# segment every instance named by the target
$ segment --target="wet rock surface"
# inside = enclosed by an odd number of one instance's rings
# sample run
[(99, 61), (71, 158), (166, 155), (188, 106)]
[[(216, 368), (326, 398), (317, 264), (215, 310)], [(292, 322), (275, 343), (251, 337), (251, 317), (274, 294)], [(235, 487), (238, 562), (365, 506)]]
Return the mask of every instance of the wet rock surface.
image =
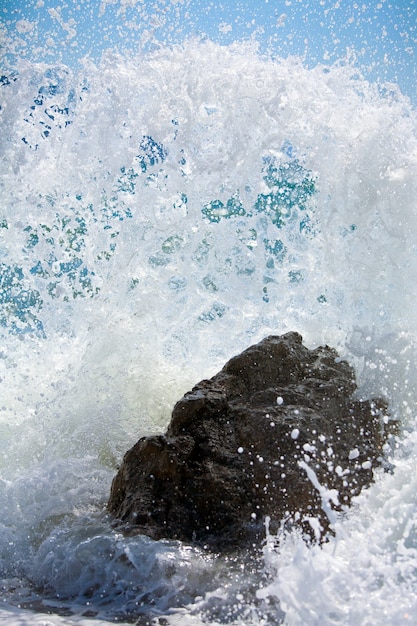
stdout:
[(126, 454), (112, 485), (108, 508), (125, 530), (142, 533), (155, 538), (169, 538), (200, 543), (215, 549), (224, 549), (245, 546), (264, 537), (264, 519), (269, 515), (273, 531), (282, 524), (301, 526), (308, 536), (319, 540), (329, 531), (335, 514), (348, 506), (352, 498), (373, 480), (373, 469), (381, 462), (388, 428), (387, 405), (380, 399), (363, 400), (353, 399), (356, 383), (353, 368), (327, 346), (310, 350), (303, 345), (301, 336), (294, 332), (281, 336), (270, 336), (231, 359), (213, 379), (201, 381), (176, 404), (165, 435), (142, 438)]

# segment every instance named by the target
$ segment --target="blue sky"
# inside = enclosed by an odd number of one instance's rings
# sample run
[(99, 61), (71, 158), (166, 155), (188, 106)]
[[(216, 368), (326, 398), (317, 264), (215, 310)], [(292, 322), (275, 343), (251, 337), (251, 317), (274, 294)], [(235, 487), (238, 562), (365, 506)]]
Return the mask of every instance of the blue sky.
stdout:
[(417, 105), (417, 0), (243, 0), (239, 1), (165, 0), (4, 0), (0, 9), (0, 17), (3, 27), (3, 53), (9, 61), (18, 56), (53, 62), (59, 61), (75, 66), (80, 58), (90, 54), (97, 61), (104, 49), (135, 50), (152, 46), (156, 42), (177, 43), (190, 36), (204, 36), (223, 44), (256, 36), (262, 50), (276, 56), (300, 55), (309, 66), (318, 63), (331, 63), (346, 56), (348, 50), (353, 52), (363, 72), (372, 80), (396, 82)]

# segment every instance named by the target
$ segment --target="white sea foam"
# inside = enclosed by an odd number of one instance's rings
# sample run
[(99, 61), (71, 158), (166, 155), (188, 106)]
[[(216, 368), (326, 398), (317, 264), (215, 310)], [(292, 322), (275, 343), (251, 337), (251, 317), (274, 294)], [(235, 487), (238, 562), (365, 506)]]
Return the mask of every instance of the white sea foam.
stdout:
[[(367, 83), (349, 63), (306, 69), (299, 59), (275, 60), (259, 56), (251, 45), (220, 46), (192, 41), (185, 44), (127, 58), (109, 53), (98, 68), (89, 61), (76, 76), (68, 68), (22, 63), (2, 91), (2, 211), (0, 218), (2, 287), (0, 508), (0, 562), (3, 596), (9, 607), (39, 602), (73, 610), (73, 617), (45, 616), (10, 608), (0, 614), (4, 623), (88, 623), (89, 610), (98, 614), (96, 621), (126, 617), (136, 612), (166, 616), (173, 623), (279, 623), (284, 610), (286, 624), (407, 624), (417, 613), (415, 468), (416, 214), (417, 156), (416, 114), (405, 97)], [(219, 559), (174, 543), (120, 537), (103, 514), (113, 475), (125, 450), (141, 436), (165, 429), (174, 402), (193, 384), (214, 374), (227, 359), (267, 334), (298, 330), (308, 345), (331, 344), (356, 367), (362, 396), (377, 394), (389, 398), (391, 415), (402, 421), (405, 430), (392, 474), (376, 473), (377, 483), (359, 498), (350, 514), (336, 522), (337, 536), (321, 548), (309, 548), (295, 535), (287, 536), (276, 549), (271, 538), (263, 558)]]

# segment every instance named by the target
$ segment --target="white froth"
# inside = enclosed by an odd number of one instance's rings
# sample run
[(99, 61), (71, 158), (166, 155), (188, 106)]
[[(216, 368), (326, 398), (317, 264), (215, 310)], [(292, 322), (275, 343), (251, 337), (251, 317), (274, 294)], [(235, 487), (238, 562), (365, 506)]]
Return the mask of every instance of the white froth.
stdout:
[[(415, 282), (417, 162), (416, 113), (402, 96), (381, 93), (347, 64), (307, 69), (296, 59), (274, 61), (259, 56), (248, 46), (189, 43), (127, 58), (109, 53), (98, 68), (89, 61), (76, 76), (66, 68), (22, 63), (16, 80), (3, 87), (2, 137), (3, 212), (0, 216), (1, 263), (6, 267), (2, 316), (0, 445), (0, 566), (8, 601), (16, 604), (35, 593), (30, 583), (75, 608), (93, 606), (103, 618), (119, 618), (142, 602), (165, 613), (184, 604), (181, 624), (207, 615), (216, 624), (216, 606), (224, 608), (223, 617), (250, 623), (280, 615), (278, 605), (258, 603), (280, 601), (288, 624), (400, 624), (417, 614), (415, 462), (416, 352)], [(393, 475), (376, 473), (376, 484), (363, 494), (348, 517), (334, 521), (337, 536), (322, 547), (308, 547), (295, 535), (287, 536), (277, 549), (270, 541), (260, 570), (269, 572), (270, 584), (261, 583), (262, 573), (246, 575), (240, 564), (214, 559), (186, 547), (120, 538), (103, 515), (111, 481), (125, 450), (142, 435), (165, 430), (173, 403), (195, 383), (214, 374), (228, 358), (267, 335), (298, 330), (308, 345), (331, 344), (357, 368), (360, 396), (383, 395), (390, 401), (390, 415), (400, 419), (408, 432)], [(315, 484), (326, 506), (337, 497)], [(25, 617), (14, 612), (9, 623), (25, 623)], [(280, 190), (290, 198), (286, 206), (279, 198)], [(304, 468), (314, 485), (315, 478), (304, 460)], [(287, 173), (291, 184), (276, 182)]]

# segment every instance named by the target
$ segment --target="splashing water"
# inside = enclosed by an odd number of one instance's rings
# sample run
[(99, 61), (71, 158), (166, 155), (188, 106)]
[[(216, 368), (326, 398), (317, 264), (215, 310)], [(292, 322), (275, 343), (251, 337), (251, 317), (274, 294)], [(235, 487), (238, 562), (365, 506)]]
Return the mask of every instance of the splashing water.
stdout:
[[(63, 65), (21, 62), (2, 81), (2, 211), (0, 218), (1, 439), (0, 472), (0, 568), (4, 603), (0, 623), (36, 623), (35, 610), (49, 610), (48, 623), (96, 623), (163, 616), (168, 624), (412, 624), (417, 614), (417, 529), (415, 412), (416, 266), (417, 117), (408, 100), (397, 91), (368, 83), (349, 62), (309, 68), (293, 57), (276, 60), (261, 56), (252, 45), (192, 41), (131, 56), (106, 53), (99, 64), (87, 60), (77, 72)], [(361, 394), (385, 395), (404, 429), (394, 459), (394, 474), (376, 473), (376, 483), (358, 498), (350, 514), (336, 521), (337, 535), (321, 548), (308, 546), (296, 535), (268, 538), (264, 553), (219, 558), (182, 544), (119, 535), (104, 513), (111, 482), (124, 451), (141, 436), (164, 430), (174, 403), (191, 385), (214, 374), (229, 357), (265, 336), (297, 329), (308, 345), (331, 344), (356, 367)]]

